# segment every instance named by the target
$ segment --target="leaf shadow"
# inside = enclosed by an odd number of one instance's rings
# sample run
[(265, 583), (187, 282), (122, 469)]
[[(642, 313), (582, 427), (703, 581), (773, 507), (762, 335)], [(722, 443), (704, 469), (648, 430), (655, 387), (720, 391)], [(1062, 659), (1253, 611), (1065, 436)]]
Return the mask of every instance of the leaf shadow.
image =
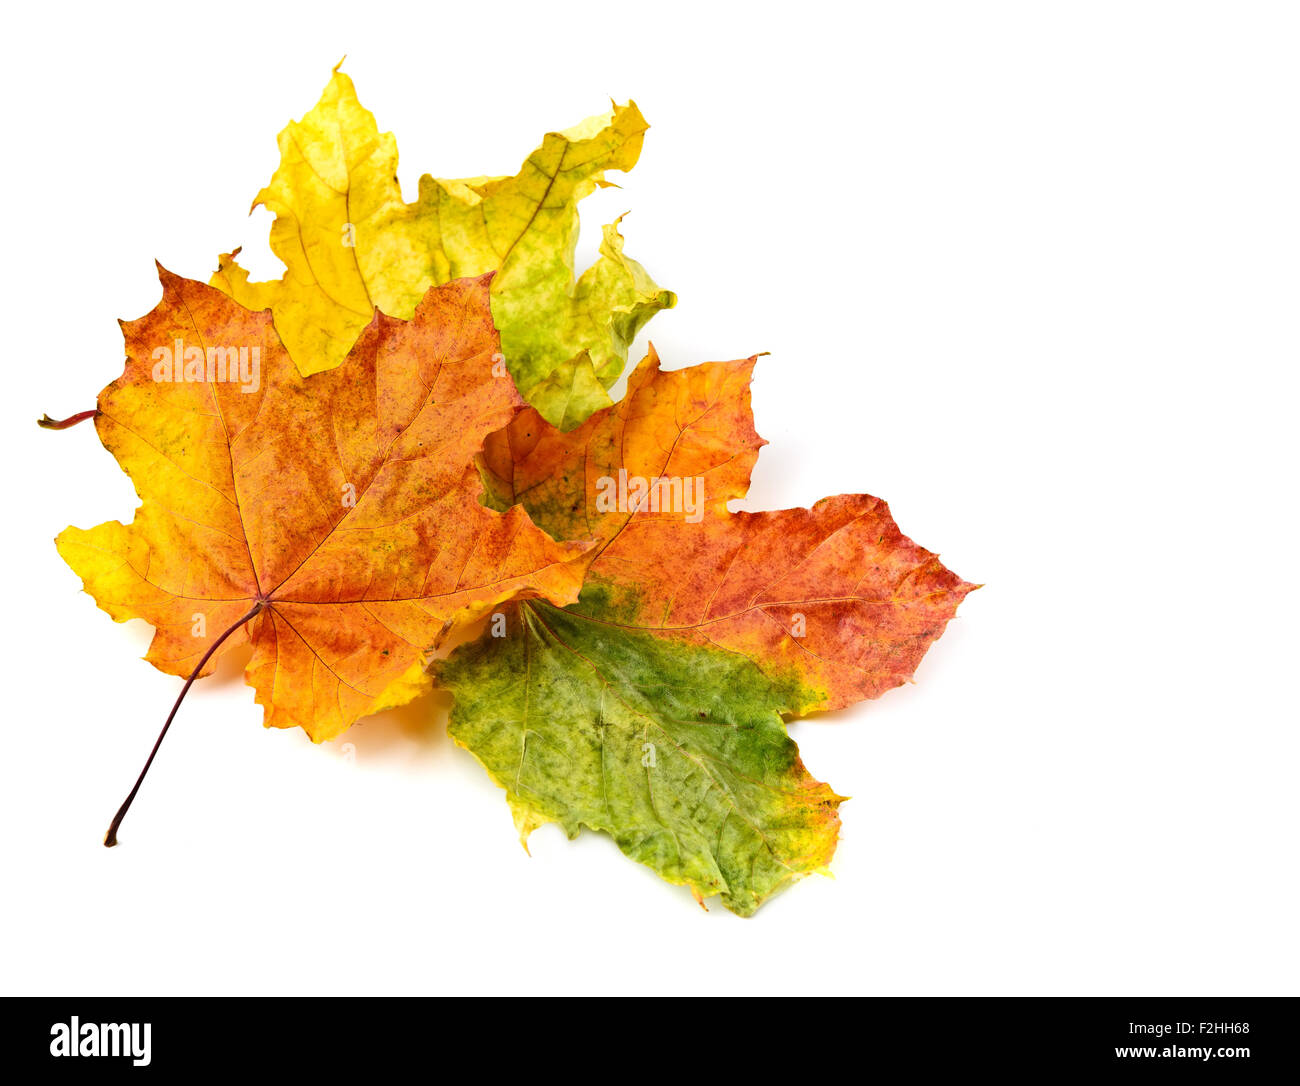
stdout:
[(453, 701), (450, 693), (443, 690), (434, 690), (402, 706), (358, 720), (343, 736), (325, 745), (333, 752), (345, 756), (344, 744), (351, 743), (356, 754), (368, 758), (399, 758), (404, 761), (413, 754), (420, 756), (446, 753), (453, 745), (446, 731), (446, 720)]

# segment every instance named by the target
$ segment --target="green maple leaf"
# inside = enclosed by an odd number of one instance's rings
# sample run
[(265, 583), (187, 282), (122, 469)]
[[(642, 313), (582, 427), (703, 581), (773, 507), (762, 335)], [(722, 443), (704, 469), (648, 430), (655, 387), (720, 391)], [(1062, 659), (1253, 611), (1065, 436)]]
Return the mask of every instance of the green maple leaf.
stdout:
[(584, 826), (609, 833), (627, 856), (649, 866), (670, 882), (689, 885), (699, 900), (719, 893), (726, 908), (745, 916), (792, 880), (827, 867), (836, 846), (841, 798), (806, 771), (780, 717), (789, 697), (743, 657), (638, 632), (619, 631), (549, 605), (526, 603), (509, 613), (505, 637), (487, 637), (462, 649), (437, 670), (438, 681), (457, 696), (449, 727), (454, 740), (472, 752), (505, 790), (522, 837), (544, 822), (558, 822), (571, 838)]

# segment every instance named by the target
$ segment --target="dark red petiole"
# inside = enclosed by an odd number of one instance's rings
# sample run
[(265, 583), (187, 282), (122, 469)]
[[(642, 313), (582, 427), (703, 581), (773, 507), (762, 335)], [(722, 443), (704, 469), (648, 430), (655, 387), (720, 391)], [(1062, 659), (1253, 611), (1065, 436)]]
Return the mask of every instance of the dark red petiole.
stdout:
[(46, 414), (36, 421), (41, 428), (60, 430), (69, 428), (89, 419), (93, 418), (99, 414), (98, 408), (77, 413), (63, 420), (56, 420)]
[(259, 614), (267, 602), (259, 599), (253, 609), (220, 635), (207, 650), (183, 686), (166, 720), (135, 784), (112, 820), (104, 840), (105, 847), (112, 847), (117, 844), (117, 831), (139, 790), (182, 702), (193, 683), (208, 661), (224, 641), (239, 628)]

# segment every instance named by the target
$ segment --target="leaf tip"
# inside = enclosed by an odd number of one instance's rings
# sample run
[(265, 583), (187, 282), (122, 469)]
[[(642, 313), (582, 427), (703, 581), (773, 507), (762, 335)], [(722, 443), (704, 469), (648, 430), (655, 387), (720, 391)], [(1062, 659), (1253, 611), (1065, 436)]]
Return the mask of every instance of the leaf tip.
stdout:
[(165, 292), (170, 288), (179, 284), (182, 278), (164, 267), (156, 258), (154, 261), (159, 280), (163, 287)]

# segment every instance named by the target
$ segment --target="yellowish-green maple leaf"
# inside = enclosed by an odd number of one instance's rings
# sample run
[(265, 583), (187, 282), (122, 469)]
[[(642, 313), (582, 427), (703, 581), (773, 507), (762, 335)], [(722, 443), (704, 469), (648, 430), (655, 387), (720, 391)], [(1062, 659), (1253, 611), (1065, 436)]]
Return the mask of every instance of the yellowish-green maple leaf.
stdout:
[(506, 364), (524, 396), (552, 423), (568, 430), (611, 401), (605, 391), (621, 374), (632, 339), (654, 313), (675, 303), (673, 294), (656, 286), (643, 267), (625, 255), (617, 221), (604, 227), (599, 259), (578, 278), (573, 267), (579, 228), (578, 201), (606, 182), (606, 170), (630, 170), (638, 159), (647, 124), (633, 102), (566, 131), (548, 134), (514, 177), (445, 180), (422, 175), (415, 203), (404, 203), (396, 176), (398, 155), (393, 134), (379, 132), (374, 116), (359, 103), (351, 79), (336, 68), (316, 107), (279, 133), (280, 165), (254, 202), (275, 214), (270, 242), (287, 269), (281, 280), (253, 282), (232, 254), (224, 254), (210, 282), (250, 309), (271, 309), (279, 336), (304, 376), (339, 365), (376, 310), (407, 320), (430, 286), (496, 271), (490, 298)]

